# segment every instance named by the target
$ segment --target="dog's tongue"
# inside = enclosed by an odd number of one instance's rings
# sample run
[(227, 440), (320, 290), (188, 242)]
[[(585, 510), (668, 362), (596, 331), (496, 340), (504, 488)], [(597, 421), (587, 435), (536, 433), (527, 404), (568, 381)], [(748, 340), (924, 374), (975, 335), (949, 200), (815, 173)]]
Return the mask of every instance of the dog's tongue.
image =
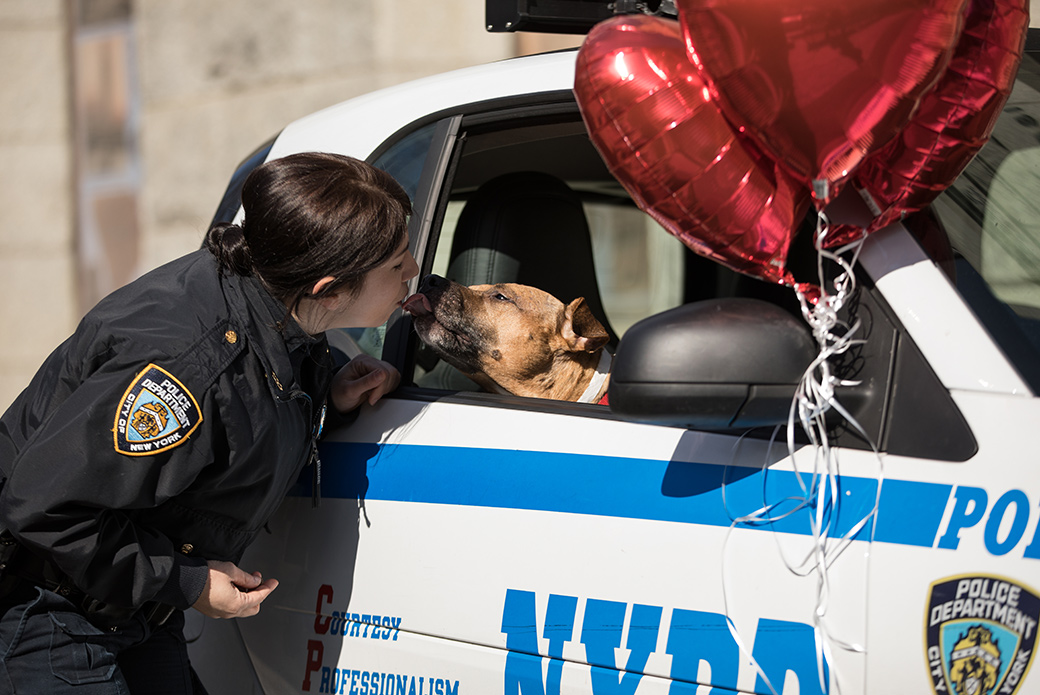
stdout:
[(416, 293), (403, 300), (401, 304), (403, 310), (415, 316), (420, 316), (432, 313), (432, 308), (428, 299), (424, 294)]

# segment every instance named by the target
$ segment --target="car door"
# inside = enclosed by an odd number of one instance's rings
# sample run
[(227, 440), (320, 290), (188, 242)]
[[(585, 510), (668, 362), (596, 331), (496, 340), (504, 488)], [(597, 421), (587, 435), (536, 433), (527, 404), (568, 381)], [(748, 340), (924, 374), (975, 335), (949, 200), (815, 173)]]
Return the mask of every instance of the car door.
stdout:
[[(723, 692), (828, 692), (837, 671), (855, 693), (864, 680), (864, 660), (856, 650), (818, 649), (820, 629), (835, 643), (864, 643), (867, 545), (862, 539), (877, 494), (878, 459), (862, 447), (842, 456), (842, 489), (817, 493), (827, 526), (813, 531), (814, 506), (799, 505), (813, 487), (812, 453), (802, 445), (796, 466), (783, 441), (771, 441), (770, 432), (710, 432), (621, 421), (605, 406), (483, 393), (428, 364), (405, 315), (398, 315), (383, 329), (334, 338), (344, 351), (367, 349), (400, 366), (407, 385), (328, 436), (322, 449), (319, 507), (308, 473), (246, 557), (283, 581), (257, 618), (239, 622), (244, 642), (267, 692), (455, 693), (464, 692), (578, 693), (695, 692), (701, 684)], [(638, 211), (609, 176), (584, 133), (579, 114), (569, 91), (488, 102), (406, 127), (370, 158), (399, 177), (413, 195), (412, 249), (425, 272), (451, 272), (451, 248), (466, 201), (481, 184), (502, 175), (531, 169), (558, 177), (584, 197), (595, 259), (561, 256), (569, 245), (550, 235), (530, 256), (560, 265), (565, 276), (592, 262), (611, 330), (620, 337), (636, 320), (735, 282), (711, 271)], [(824, 588), (811, 568), (824, 546), (832, 553)], [(840, 495), (840, 515), (833, 508), (832, 492)]]
[[(1040, 174), (1040, 69), (1036, 29), (1032, 29), (1018, 79), (985, 147), (932, 206), (933, 214), (907, 223), (918, 228), (920, 244), (886, 230), (861, 259), (890, 303), (893, 316), (952, 399), (956, 411), (944, 416), (936, 411), (934, 400), (922, 399), (910, 412), (893, 413), (893, 419), (919, 427), (927, 421), (963, 421), (977, 444), (970, 456), (942, 461), (925, 449), (887, 457), (883, 505), (870, 564), (868, 679), (878, 692), (995, 693), (1013, 695), (1037, 690), (1035, 670), (1030, 677), (1040, 611), (1040, 546), (1037, 507), (1040, 496), (1034, 438), (1040, 415), (1040, 230), (1036, 193)], [(913, 391), (905, 382), (912, 370), (897, 369), (893, 376), (897, 389)]]

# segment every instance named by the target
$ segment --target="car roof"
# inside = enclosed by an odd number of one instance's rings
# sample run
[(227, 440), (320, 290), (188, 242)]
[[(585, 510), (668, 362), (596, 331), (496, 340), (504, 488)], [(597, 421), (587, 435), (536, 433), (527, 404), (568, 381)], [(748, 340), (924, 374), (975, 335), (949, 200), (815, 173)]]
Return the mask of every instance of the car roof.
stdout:
[(511, 59), (458, 70), (416, 80), (380, 90), (342, 102), (292, 122), (280, 133), (273, 146), (269, 159), (301, 151), (320, 150), (365, 158), (389, 136), (407, 125), (432, 114), (470, 104), (523, 95), (572, 90), (576, 49)]

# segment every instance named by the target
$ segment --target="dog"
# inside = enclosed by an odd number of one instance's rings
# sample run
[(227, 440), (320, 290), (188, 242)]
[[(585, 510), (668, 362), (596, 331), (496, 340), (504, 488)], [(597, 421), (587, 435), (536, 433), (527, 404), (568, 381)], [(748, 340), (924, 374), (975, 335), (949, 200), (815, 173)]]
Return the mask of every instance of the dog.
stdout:
[(610, 354), (605, 347), (609, 339), (608, 333), (590, 311), (584, 298), (578, 298), (566, 305), (551, 294), (534, 287), (512, 283), (466, 287), (435, 274), (423, 279), (417, 293), (402, 301), (402, 308), (409, 313), (420, 339), (440, 357), (489, 392), (567, 401), (604, 403), (609, 379)]

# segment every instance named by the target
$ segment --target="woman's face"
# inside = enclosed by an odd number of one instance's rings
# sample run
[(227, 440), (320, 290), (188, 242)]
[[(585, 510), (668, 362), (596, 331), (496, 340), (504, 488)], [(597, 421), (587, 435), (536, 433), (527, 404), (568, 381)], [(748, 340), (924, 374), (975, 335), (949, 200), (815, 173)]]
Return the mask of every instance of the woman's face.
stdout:
[(418, 274), (419, 268), (408, 248), (408, 235), (391, 258), (365, 275), (361, 289), (353, 299), (344, 293), (341, 308), (332, 319), (333, 327), (375, 327), (384, 324), (392, 313), (408, 295), (407, 282)]

